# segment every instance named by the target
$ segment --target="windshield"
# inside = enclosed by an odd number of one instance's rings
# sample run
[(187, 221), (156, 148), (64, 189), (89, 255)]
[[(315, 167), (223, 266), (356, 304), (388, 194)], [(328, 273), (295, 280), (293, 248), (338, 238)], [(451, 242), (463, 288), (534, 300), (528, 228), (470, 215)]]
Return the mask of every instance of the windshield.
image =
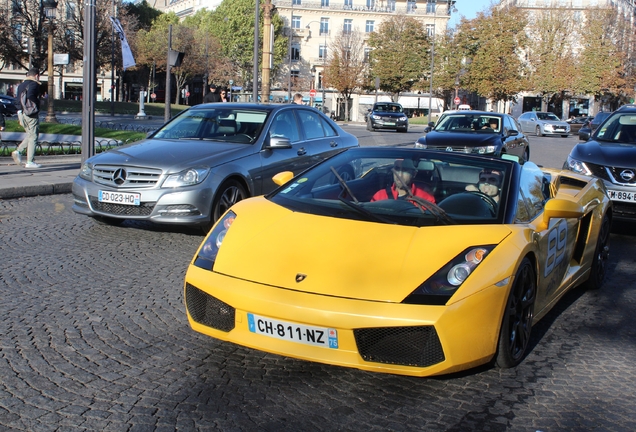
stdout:
[(268, 112), (263, 110), (256, 110), (225, 108), (208, 108), (202, 109), (192, 108), (181, 113), (169, 123), (156, 132), (152, 138), (167, 139), (180, 139), (203, 140), (221, 141), (250, 144), (257, 140), (263, 128)]
[(267, 198), (293, 211), (347, 219), (363, 220), (368, 222), (418, 226), (501, 223), (505, 209), (503, 197), (507, 195), (509, 180), (514, 162), (503, 160), (421, 150), (390, 148), (359, 148), (345, 151), (321, 163), (280, 188)]
[(537, 113), (537, 115), (538, 119), (542, 120), (555, 121), (560, 121), (560, 120), (555, 114), (551, 113)]
[(498, 133), (501, 129), (501, 118), (496, 116), (471, 114), (450, 114), (443, 117), (435, 127), (434, 131), (472, 132), (479, 131), (487, 133)]
[(604, 124), (595, 131), (595, 138), (601, 141), (631, 144), (636, 144), (636, 113), (614, 113)]
[(396, 103), (379, 103), (374, 105), (374, 107), (373, 111), (378, 112), (387, 112), (402, 113), (403, 109), (401, 105)]

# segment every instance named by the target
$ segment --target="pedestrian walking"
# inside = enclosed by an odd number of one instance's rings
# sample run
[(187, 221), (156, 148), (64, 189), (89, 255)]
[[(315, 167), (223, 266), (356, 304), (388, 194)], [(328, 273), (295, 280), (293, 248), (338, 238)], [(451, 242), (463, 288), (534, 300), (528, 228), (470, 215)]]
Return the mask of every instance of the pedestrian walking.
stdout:
[(293, 98), (293, 104), (303, 105), (303, 97), (301, 93), (296, 93)]
[(220, 102), (229, 102), (229, 99), (228, 94), (226, 89), (221, 89), (220, 94)]
[(25, 80), (18, 86), (17, 95), (17, 100), (18, 110), (17, 114), (19, 123), (25, 130), (26, 135), (24, 139), (12, 154), (13, 159), (16, 164), (20, 165), (22, 161), (22, 152), (26, 147), (27, 151), (27, 160), (25, 164), (25, 168), (41, 168), (41, 165), (33, 161), (39, 133), (40, 90), (39, 71), (33, 68), (28, 70)]
[(220, 96), (217, 90), (217, 86), (214, 84), (210, 84), (210, 93), (206, 94), (203, 100), (204, 103), (207, 103), (220, 102), (221, 100)]

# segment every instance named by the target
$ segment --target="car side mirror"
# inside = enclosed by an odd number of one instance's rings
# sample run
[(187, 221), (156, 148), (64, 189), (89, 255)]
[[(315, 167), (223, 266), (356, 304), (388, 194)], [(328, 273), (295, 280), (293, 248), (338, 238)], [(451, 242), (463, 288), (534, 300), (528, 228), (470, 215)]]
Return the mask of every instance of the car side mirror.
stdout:
[(590, 133), (584, 132), (579, 132), (579, 140), (586, 141), (588, 141), (590, 138)]
[(281, 172), (273, 176), (272, 179), (275, 184), (279, 186), (281, 186), (286, 183), (290, 181), (294, 176), (293, 172), (289, 171), (284, 171), (286, 172)]
[(433, 128), (435, 125), (435, 123), (433, 122), (429, 122), (428, 125), (429, 127)]
[(515, 136), (519, 135), (519, 132), (517, 130), (511, 129), (513, 130), (508, 130), (507, 134), (505, 135), (508, 136)]
[(547, 227), (549, 224), (550, 219), (559, 218), (580, 218), (584, 215), (584, 211), (583, 207), (576, 203), (568, 200), (558, 198), (554, 198), (547, 201), (544, 208), (543, 217), (543, 224)]
[(287, 137), (279, 136), (272, 136), (269, 140), (269, 144), (267, 144), (263, 147), (266, 149), (287, 149), (292, 148), (291, 142)]

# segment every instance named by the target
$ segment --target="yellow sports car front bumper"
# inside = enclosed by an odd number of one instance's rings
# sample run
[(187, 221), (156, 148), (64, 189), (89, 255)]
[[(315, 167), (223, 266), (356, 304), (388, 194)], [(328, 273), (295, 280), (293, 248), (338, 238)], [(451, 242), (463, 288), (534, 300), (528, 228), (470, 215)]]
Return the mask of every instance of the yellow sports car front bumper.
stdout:
[[(258, 284), (212, 272), (190, 265), (186, 276), (185, 291), (186, 307), (190, 324), (194, 330), (216, 338), (268, 352), (301, 359), (380, 372), (419, 376), (444, 374), (473, 367), (491, 360), (496, 351), (503, 311), (511, 279), (501, 286), (492, 285), (470, 296), (448, 306), (429, 306), (357, 300), (312, 294)], [(311, 344), (289, 336), (305, 334), (314, 329), (324, 329), (337, 338), (329, 343), (336, 346)], [(254, 328), (255, 321), (260, 319), (261, 329)]]

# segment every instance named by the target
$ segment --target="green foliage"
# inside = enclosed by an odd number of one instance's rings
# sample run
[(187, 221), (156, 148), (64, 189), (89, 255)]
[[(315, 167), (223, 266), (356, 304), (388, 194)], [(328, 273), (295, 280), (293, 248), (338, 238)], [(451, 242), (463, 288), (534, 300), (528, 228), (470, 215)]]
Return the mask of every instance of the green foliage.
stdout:
[(414, 19), (396, 15), (380, 25), (378, 31), (371, 34), (368, 43), (372, 50), (370, 54), (370, 66), (369, 77), (371, 81), (376, 77), (380, 77), (380, 89), (394, 95), (394, 101), (402, 93), (410, 90), (419, 81), (423, 78), (425, 73), (430, 69), (428, 65), (430, 59), (428, 50), (431, 43), (421, 23)]
[(145, 0), (141, 2), (137, 3), (127, 3), (125, 7), (130, 15), (135, 17), (138, 23), (139, 29), (148, 30), (150, 29), (152, 24), (162, 13), (162, 12), (154, 8)]
[(526, 49), (527, 43), (524, 31), (527, 23), (526, 14), (521, 10), (514, 7), (510, 7), (503, 9), (493, 8), (490, 15), (479, 13), (477, 17), (470, 21), (461, 21), (458, 36), (458, 43), (471, 61), (470, 65), (462, 78), (463, 88), (476, 92), (480, 95), (496, 101), (514, 100), (516, 94), (526, 89), (527, 85), (525, 65), (521, 62), (522, 54)]

